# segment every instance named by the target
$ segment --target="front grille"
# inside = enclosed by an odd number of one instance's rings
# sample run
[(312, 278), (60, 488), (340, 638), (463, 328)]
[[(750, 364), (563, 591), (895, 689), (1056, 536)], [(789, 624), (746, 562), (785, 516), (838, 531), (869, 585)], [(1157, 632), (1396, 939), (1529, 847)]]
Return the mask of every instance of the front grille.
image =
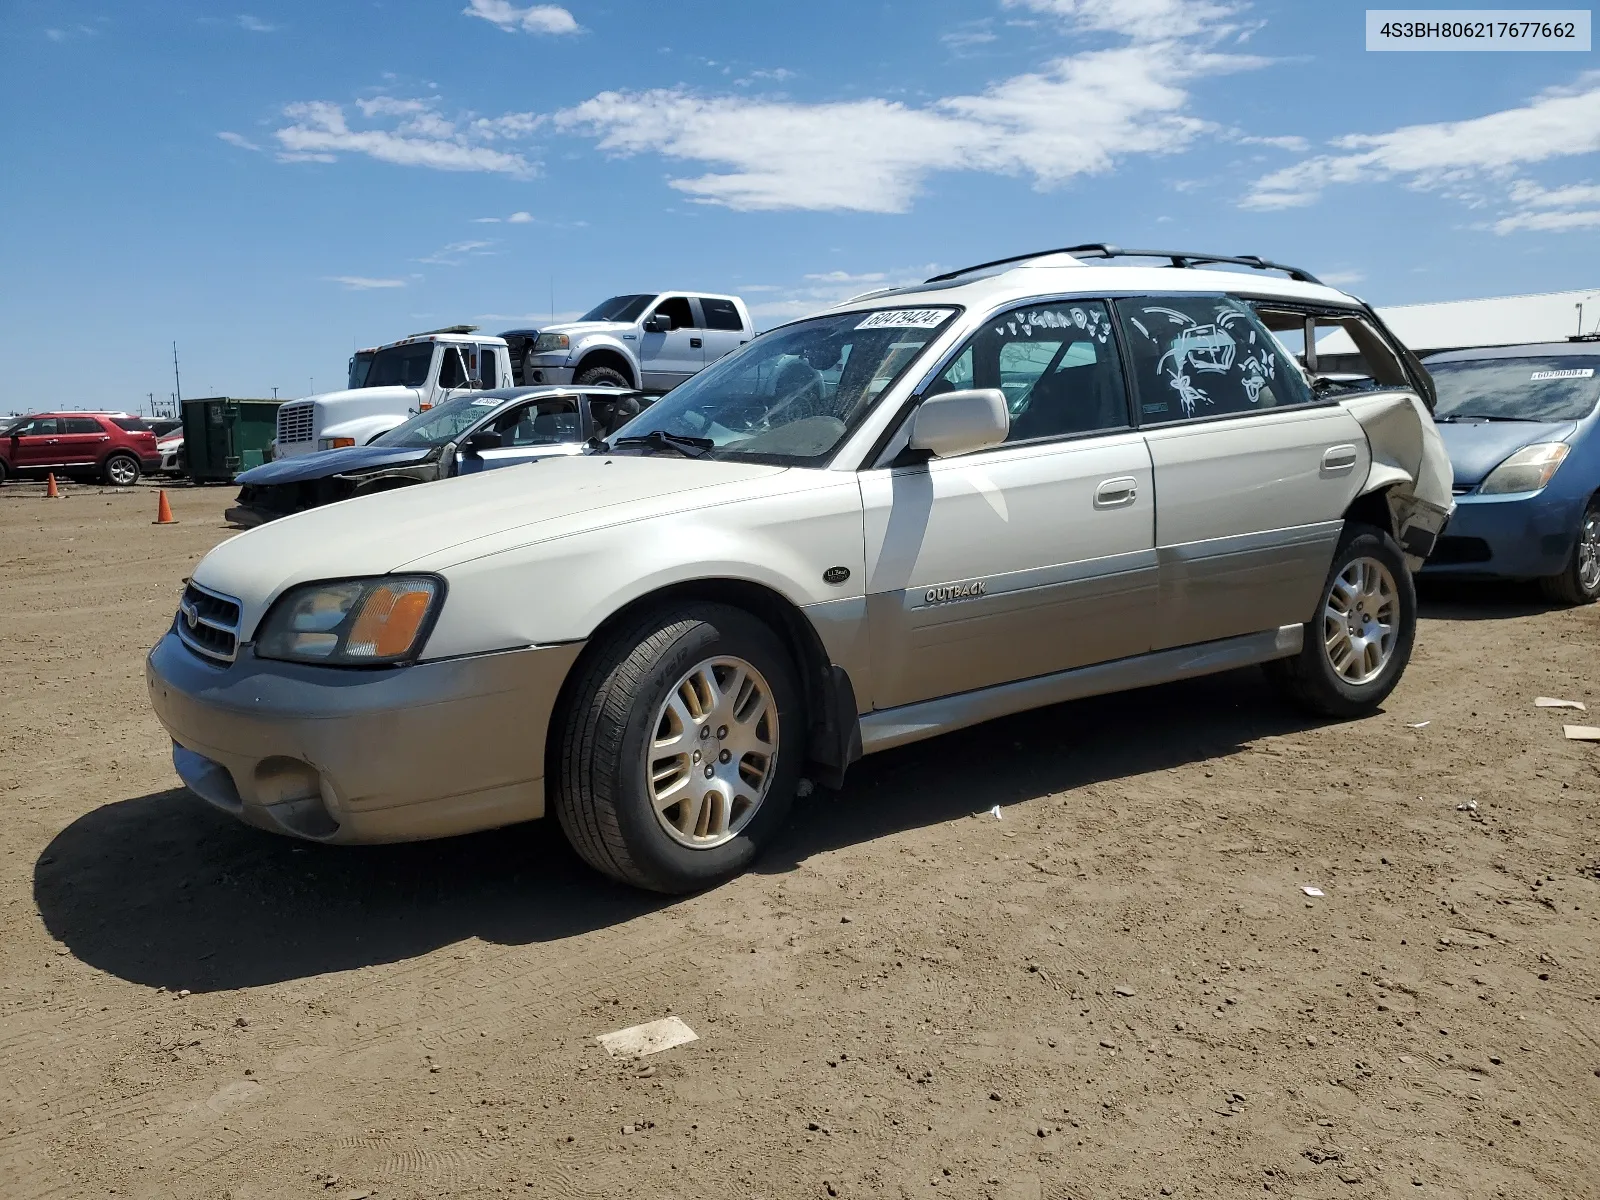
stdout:
[(214, 661), (231, 662), (236, 658), (241, 607), (238, 601), (191, 583), (185, 589), (175, 622), (175, 628), (181, 641), (195, 653)]
[(311, 402), (301, 404), (285, 404), (279, 408), (277, 416), (277, 440), (280, 445), (309, 441), (314, 437), (314, 406)]
[(1488, 543), (1480, 538), (1457, 536), (1440, 537), (1432, 554), (1428, 560), (1431, 565), (1458, 565), (1488, 562), (1491, 558), (1491, 551)]

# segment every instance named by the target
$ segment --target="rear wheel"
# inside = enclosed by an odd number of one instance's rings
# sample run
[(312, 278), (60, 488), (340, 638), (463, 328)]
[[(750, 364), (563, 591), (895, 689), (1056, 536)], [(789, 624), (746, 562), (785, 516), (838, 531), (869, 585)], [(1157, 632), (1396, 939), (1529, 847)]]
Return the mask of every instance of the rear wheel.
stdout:
[(1566, 568), (1559, 574), (1539, 579), (1541, 589), (1548, 598), (1556, 602), (1571, 605), (1590, 604), (1600, 597), (1600, 498), (1591, 501), (1583, 516), (1576, 541)]
[(766, 625), (742, 610), (715, 604), (695, 604), (648, 613), (606, 639), (588, 663), (567, 708), (552, 792), (559, 823), (578, 854), (599, 871), (636, 887), (681, 894), (711, 886), (744, 870), (781, 825), (798, 785), (806, 726), (800, 689), (787, 650)]
[(575, 379), (576, 385), (591, 386), (612, 386), (620, 388), (632, 388), (631, 381), (621, 372), (614, 368), (606, 366), (595, 366), (583, 370)]
[(108, 486), (125, 487), (134, 485), (139, 479), (141, 470), (139, 460), (130, 455), (121, 453), (110, 455), (102, 469), (103, 480)]
[(1416, 631), (1416, 601), (1413, 583), (1400, 548), (1388, 533), (1370, 525), (1349, 523), (1339, 545), (1314, 618), (1305, 625), (1303, 647), (1298, 655), (1266, 664), (1267, 675), (1290, 700), (1319, 715), (1347, 718), (1369, 714), (1394, 689), (1409, 660)]

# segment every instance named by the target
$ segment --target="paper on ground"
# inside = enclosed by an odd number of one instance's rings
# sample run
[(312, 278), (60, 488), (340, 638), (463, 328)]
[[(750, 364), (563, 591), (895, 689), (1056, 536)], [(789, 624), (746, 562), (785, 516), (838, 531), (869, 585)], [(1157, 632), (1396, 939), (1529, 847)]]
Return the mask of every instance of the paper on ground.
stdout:
[(1586, 706), (1583, 702), (1549, 697), (1537, 697), (1534, 703), (1537, 707), (1550, 708), (1570, 708), (1586, 712)]
[(1303, 886), (1302, 890), (1307, 896), (1320, 897), (1326, 895), (1321, 889), (1313, 886)]
[(698, 1035), (680, 1019), (675, 1016), (599, 1035), (596, 1040), (611, 1056), (642, 1057), (698, 1040)]
[(1408, 723), (1407, 727), (1413, 729), (1421, 729), (1426, 727), (1431, 724), (1431, 721), (1423, 721), (1415, 723)]
[(1567, 739), (1585, 741), (1600, 741), (1600, 727), (1594, 726), (1564, 725), (1564, 732)]

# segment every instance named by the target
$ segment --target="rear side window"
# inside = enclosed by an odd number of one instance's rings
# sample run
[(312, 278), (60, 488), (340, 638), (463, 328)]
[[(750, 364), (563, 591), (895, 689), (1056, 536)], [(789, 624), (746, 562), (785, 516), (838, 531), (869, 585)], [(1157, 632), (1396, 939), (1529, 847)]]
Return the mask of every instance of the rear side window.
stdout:
[(735, 304), (731, 300), (706, 298), (702, 297), (700, 301), (704, 315), (705, 327), (712, 330), (742, 331), (744, 327)]
[(1180, 296), (1123, 299), (1116, 302), (1124, 330), (1143, 423), (1155, 423), (1242, 414), (1311, 402), (1311, 389), (1298, 365), (1247, 306), (1229, 297)]
[(99, 421), (91, 417), (71, 417), (62, 419), (63, 434), (102, 434), (104, 431)]
[(1318, 393), (1412, 387), (1399, 356), (1380, 333), (1360, 314), (1319, 312), (1261, 302), (1255, 306), (1258, 315), (1284, 347), (1303, 365)]
[(122, 430), (130, 432), (153, 432), (151, 426), (141, 418), (131, 417), (112, 418), (112, 423)]

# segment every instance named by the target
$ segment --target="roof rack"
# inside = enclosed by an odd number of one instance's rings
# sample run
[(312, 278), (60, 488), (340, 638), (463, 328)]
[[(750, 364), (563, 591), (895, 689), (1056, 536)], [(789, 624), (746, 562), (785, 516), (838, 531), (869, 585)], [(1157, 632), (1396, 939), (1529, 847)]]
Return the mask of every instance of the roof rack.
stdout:
[(1183, 251), (1125, 249), (1108, 243), (1092, 243), (1022, 254), (978, 264), (929, 278), (926, 283), (947, 282), (975, 271), (1027, 261), (1056, 254), (1067, 254), (1077, 258), (1102, 258), (1143, 257), (1168, 259), (1174, 268), (1190, 268), (1216, 264), (1242, 265), (1257, 270), (1281, 271), (1293, 280), (1321, 285), (1321, 281), (1308, 271), (1251, 255), (1229, 256)]

